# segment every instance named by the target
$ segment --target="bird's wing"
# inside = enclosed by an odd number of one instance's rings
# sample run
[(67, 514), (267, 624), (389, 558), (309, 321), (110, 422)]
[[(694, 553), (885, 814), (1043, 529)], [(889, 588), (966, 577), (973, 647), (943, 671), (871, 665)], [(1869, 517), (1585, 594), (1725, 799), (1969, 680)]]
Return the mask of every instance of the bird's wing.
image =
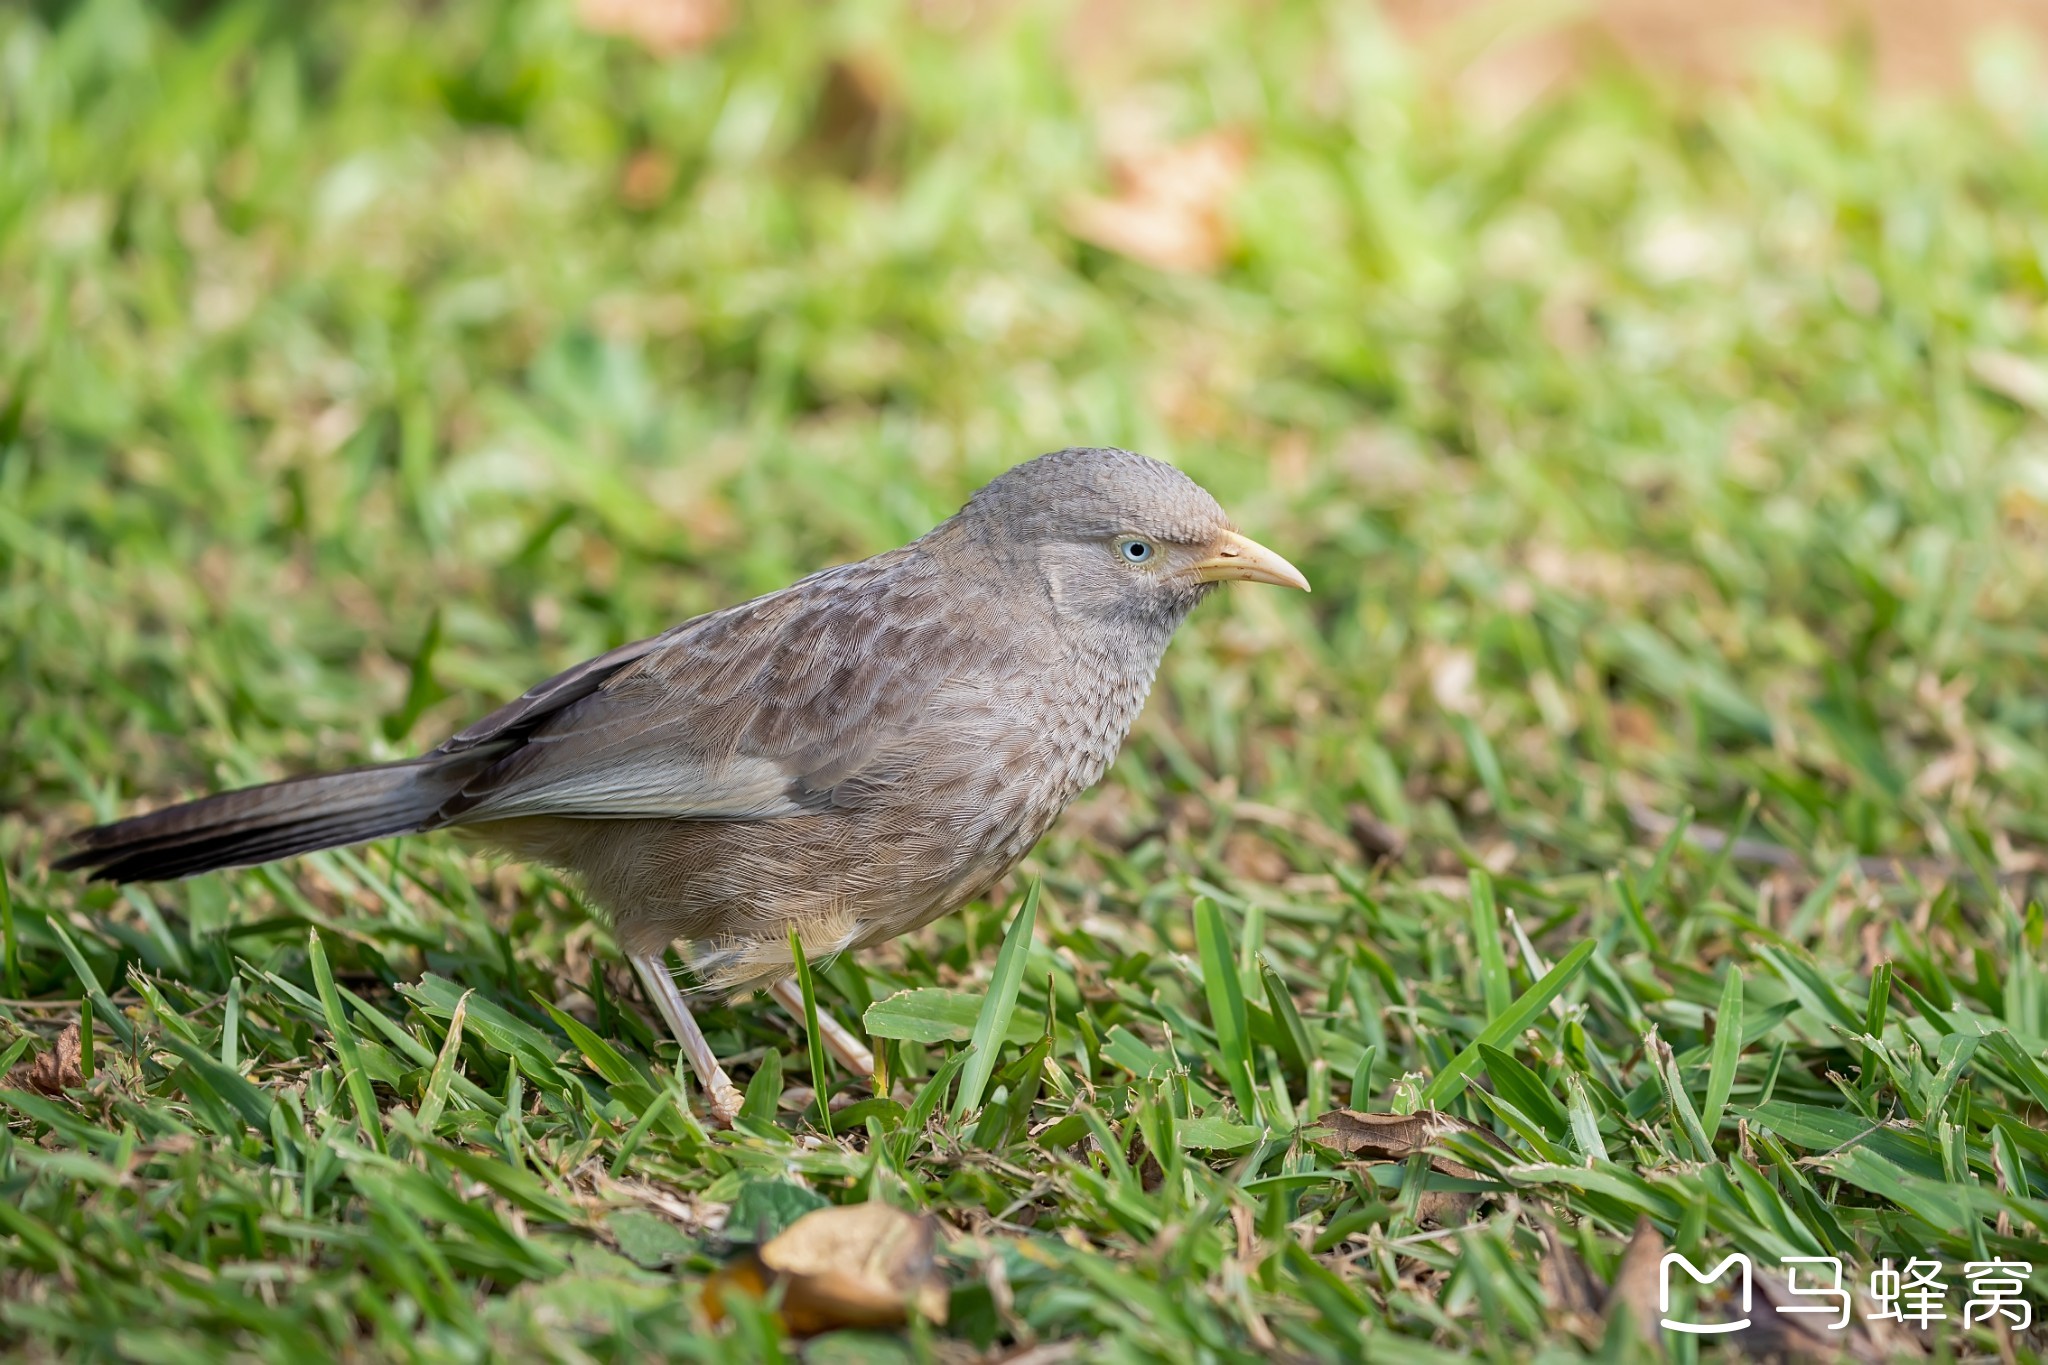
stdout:
[(932, 573), (898, 553), (813, 576), (781, 592), (704, 617), (585, 666), (616, 660), (596, 681), (574, 669), (449, 742), (475, 744), (524, 729), (524, 742), (464, 787), (438, 814), (436, 823), (465, 823), (537, 815), (587, 817), (763, 818), (819, 810), (835, 803), (835, 791), (856, 780), (863, 791), (888, 778), (872, 770), (879, 755), (902, 755), (904, 729), (923, 710), (935, 687), (958, 675), (976, 634)]
[(493, 745), (524, 740), (540, 723), (597, 691), (622, 670), (663, 645), (692, 622), (660, 635), (632, 642), (578, 664), (538, 684), (513, 701), (492, 712), (442, 743), (434, 752), (438, 754), (455, 754)]

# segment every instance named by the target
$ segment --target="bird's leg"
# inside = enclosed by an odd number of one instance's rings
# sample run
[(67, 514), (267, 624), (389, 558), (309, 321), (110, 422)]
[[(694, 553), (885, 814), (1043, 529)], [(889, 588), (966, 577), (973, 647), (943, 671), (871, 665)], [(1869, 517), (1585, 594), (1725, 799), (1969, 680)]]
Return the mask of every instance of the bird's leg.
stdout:
[[(872, 1051), (856, 1036), (821, 1007), (818, 1011), (818, 1027), (826, 1049), (858, 1076), (868, 1078), (871, 1083), (875, 1074), (875, 1061)], [(770, 994), (801, 1025), (807, 1021), (801, 989), (796, 980), (785, 978), (770, 986)]]
[(695, 1021), (661, 954), (630, 956), (630, 960), (647, 995), (669, 1025), (686, 1060), (707, 1092), (707, 1106), (714, 1121), (728, 1128), (741, 1110), (742, 1096), (726, 1074)]

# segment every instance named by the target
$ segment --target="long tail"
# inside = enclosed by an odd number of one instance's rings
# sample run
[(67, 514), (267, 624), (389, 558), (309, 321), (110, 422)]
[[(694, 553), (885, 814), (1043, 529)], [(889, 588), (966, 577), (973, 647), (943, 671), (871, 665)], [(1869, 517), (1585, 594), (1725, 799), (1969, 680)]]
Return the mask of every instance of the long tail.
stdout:
[(84, 830), (72, 836), (73, 851), (55, 865), (60, 870), (90, 870), (93, 879), (120, 882), (178, 879), (222, 868), (246, 866), (430, 827), (437, 810), (495, 755), (474, 752), (457, 755), (434, 754), (399, 763), (310, 776), (210, 796), (136, 817)]

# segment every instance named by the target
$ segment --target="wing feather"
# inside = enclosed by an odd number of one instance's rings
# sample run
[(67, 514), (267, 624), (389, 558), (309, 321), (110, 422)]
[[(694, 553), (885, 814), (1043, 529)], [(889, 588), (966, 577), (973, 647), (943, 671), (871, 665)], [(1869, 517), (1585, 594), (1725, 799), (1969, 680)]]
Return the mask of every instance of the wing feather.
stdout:
[(934, 566), (910, 548), (812, 576), (780, 592), (698, 619), (569, 671), (449, 741), (463, 747), (526, 728), (525, 743), (474, 779), (438, 812), (445, 824), (541, 815), (599, 818), (757, 819), (820, 810), (888, 784), (892, 774), (874, 769), (915, 763), (918, 745), (906, 740), (938, 687), (957, 672), (973, 650), (974, 620), (946, 606), (950, 595), (937, 592)]

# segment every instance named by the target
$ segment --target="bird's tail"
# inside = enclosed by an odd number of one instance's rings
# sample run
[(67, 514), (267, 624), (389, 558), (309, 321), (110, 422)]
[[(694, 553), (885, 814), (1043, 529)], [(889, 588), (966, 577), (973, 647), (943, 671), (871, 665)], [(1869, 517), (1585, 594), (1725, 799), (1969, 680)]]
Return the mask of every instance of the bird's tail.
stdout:
[(429, 827), (437, 811), (491, 756), (474, 752), (457, 755), (434, 754), (404, 762), (304, 777), (209, 796), (148, 814), (80, 831), (71, 838), (72, 851), (55, 865), (59, 870), (89, 870), (94, 880), (122, 882), (178, 879), (222, 868), (246, 866)]

